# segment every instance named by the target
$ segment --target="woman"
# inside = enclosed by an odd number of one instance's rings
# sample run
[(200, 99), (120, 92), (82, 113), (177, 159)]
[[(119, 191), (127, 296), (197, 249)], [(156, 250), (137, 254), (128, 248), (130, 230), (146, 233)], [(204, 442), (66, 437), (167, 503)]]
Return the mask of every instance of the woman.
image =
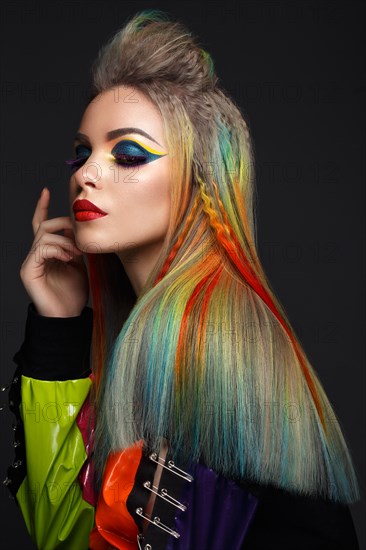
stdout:
[[(48, 220), (49, 190), (43, 190), (33, 216), (34, 243), (19, 272), (30, 299), (24, 344), (13, 358), (18, 365), (10, 394), (10, 405), (17, 417), (16, 459), (5, 481), (18, 503), (31, 536), (39, 549), (167, 549), (359, 548), (348, 505), (359, 498), (358, 483), (346, 442), (327, 396), (263, 270), (256, 252), (254, 205), (254, 162), (250, 134), (241, 112), (219, 84), (211, 59), (182, 24), (169, 21), (161, 11), (138, 12), (102, 49), (93, 68), (93, 89), (75, 139), (75, 159), (70, 161), (70, 215)], [(93, 309), (87, 306), (90, 287)]]

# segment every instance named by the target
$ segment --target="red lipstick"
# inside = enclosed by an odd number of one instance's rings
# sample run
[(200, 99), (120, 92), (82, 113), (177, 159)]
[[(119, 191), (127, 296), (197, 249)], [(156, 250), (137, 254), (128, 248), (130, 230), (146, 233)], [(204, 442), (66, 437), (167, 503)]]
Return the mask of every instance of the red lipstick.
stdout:
[(90, 221), (107, 215), (107, 213), (100, 209), (96, 205), (85, 199), (77, 200), (74, 202), (72, 207), (74, 212), (75, 220), (78, 221)]

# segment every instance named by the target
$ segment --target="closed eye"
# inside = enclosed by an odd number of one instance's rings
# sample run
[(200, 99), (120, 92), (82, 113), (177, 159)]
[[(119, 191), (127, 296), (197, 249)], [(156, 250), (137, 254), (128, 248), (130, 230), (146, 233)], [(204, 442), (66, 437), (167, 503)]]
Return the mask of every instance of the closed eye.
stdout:
[(147, 157), (142, 155), (128, 155), (123, 153), (119, 154), (115, 153), (114, 156), (118, 164), (128, 167), (129, 166), (135, 166), (141, 164), (143, 164), (147, 159)]
[[(114, 157), (117, 164), (125, 168), (131, 168), (145, 163), (147, 159), (143, 156), (135, 156), (123, 154), (115, 154)], [(72, 170), (79, 169), (86, 161), (89, 157), (83, 157), (67, 160), (64, 162), (69, 165)]]
[[(111, 157), (114, 157), (116, 163), (124, 168), (132, 168), (155, 160), (166, 154), (162, 153), (154, 152), (151, 150), (147, 150), (139, 143), (129, 139), (123, 139), (114, 146), (111, 152)], [(75, 149), (76, 158), (74, 159), (64, 161), (70, 166), (72, 170), (79, 169), (90, 156), (90, 149), (84, 145), (80, 144)]]
[(70, 166), (70, 167), (72, 171), (79, 168), (79, 167), (83, 165), (90, 155), (90, 149), (84, 145), (80, 144), (75, 148), (75, 152), (76, 158), (68, 160), (65, 160), (65, 163)]
[(164, 155), (160, 154), (160, 153), (145, 149), (141, 144), (133, 140), (129, 139), (123, 139), (114, 146), (111, 153), (116, 159), (117, 163), (125, 167), (135, 166), (150, 162)]

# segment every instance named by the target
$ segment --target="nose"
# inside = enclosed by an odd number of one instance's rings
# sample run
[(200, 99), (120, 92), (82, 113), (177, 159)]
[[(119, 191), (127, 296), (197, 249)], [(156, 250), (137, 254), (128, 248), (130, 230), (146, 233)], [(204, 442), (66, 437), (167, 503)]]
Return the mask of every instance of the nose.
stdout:
[(102, 167), (100, 163), (94, 160), (88, 160), (72, 175), (71, 182), (73, 179), (78, 188), (84, 189), (85, 187), (100, 188), (103, 180), (102, 175)]

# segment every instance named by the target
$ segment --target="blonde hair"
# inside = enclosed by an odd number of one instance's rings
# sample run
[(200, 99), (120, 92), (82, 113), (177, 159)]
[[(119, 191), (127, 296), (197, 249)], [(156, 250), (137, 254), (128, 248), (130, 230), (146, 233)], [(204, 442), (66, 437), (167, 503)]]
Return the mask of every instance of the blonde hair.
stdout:
[(160, 256), (137, 299), (119, 260), (114, 254), (87, 254), (94, 313), (92, 365), (95, 378), (93, 393), (97, 414), (94, 457), (100, 486), (103, 467), (109, 451), (123, 449), (142, 439), (151, 449), (158, 450), (161, 437), (167, 437), (177, 460), (203, 460), (207, 466), (231, 478), (269, 484), (298, 493), (321, 496), (342, 502), (359, 500), (359, 488), (351, 458), (337, 418), (321, 384), (279, 300), (272, 290), (257, 254), (253, 145), (248, 126), (240, 109), (220, 84), (210, 56), (181, 22), (170, 20), (161, 10), (144, 10), (133, 17), (102, 48), (92, 68), (93, 82), (91, 100), (105, 90), (124, 85), (138, 89), (157, 106), (163, 119), (166, 143), (171, 156), (171, 219)]

